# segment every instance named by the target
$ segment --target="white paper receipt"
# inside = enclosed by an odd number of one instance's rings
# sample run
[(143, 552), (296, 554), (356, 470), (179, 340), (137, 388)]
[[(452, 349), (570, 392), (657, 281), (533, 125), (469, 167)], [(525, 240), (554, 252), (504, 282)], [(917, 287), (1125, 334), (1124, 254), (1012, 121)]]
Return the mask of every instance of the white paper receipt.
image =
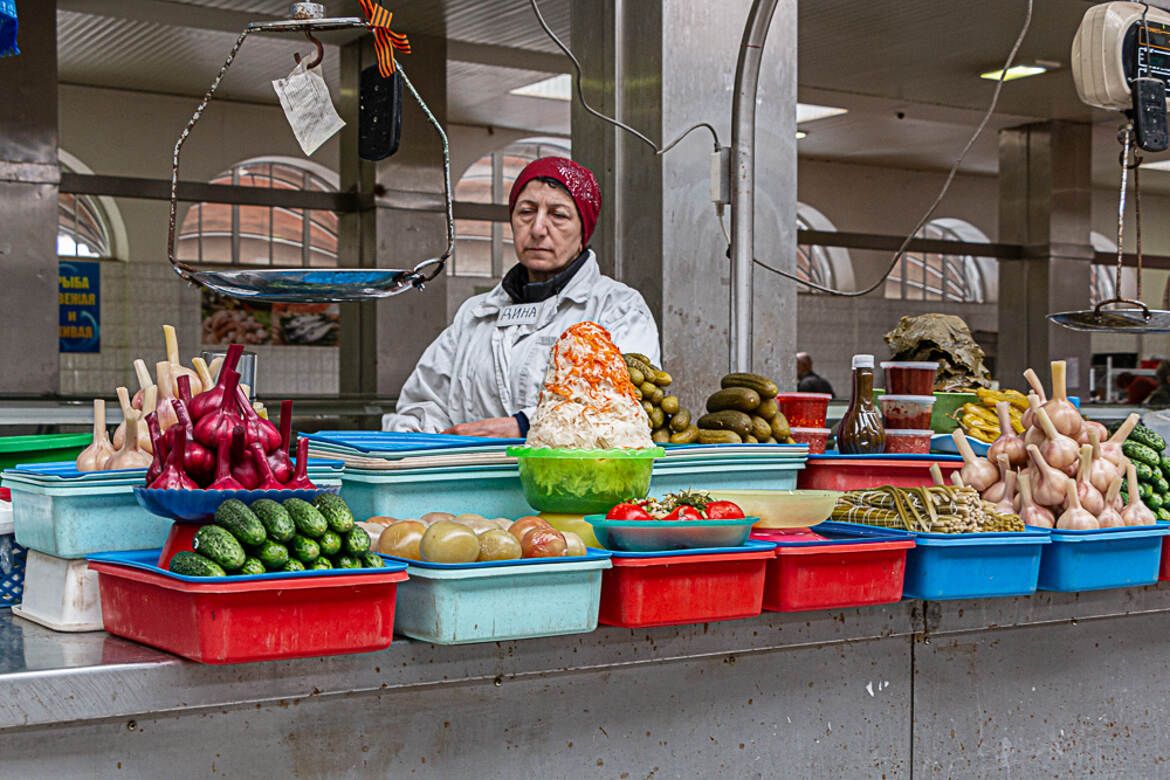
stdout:
[(529, 325), (536, 324), (539, 318), (540, 305), (536, 304), (518, 304), (505, 307), (501, 309), (497, 318), (497, 327), (507, 327), (515, 325)]
[(279, 79), (272, 82), (280, 102), (297, 140), (306, 155), (311, 155), (345, 125), (335, 109), (330, 97), (327, 85), (317, 70), (306, 70), (302, 60), (285, 79)]

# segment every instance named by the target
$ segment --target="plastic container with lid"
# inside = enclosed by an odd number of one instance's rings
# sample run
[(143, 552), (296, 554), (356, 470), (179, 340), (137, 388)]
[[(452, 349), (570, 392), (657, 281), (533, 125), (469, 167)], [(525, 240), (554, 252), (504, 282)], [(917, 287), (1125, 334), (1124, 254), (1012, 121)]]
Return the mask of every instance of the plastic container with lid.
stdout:
[(938, 363), (934, 361), (888, 361), (880, 364), (884, 374), (886, 392), (892, 394), (923, 395), (929, 395), (933, 393), (938, 369)]
[(914, 429), (918, 430), (931, 429), (932, 412), (935, 401), (933, 394), (924, 396), (884, 394), (878, 399), (881, 406), (884, 425), (887, 433), (892, 429)]
[(824, 428), (826, 423), (828, 405), (832, 398), (830, 394), (791, 392), (782, 392), (777, 395), (776, 399), (780, 411), (786, 418), (790, 426), (801, 428)]
[(886, 429), (885, 454), (925, 454), (930, 452), (933, 431), (929, 429)]
[(824, 454), (826, 450), (828, 437), (832, 431), (828, 428), (815, 428), (793, 427), (789, 429), (791, 438), (798, 443), (808, 445), (810, 454)]

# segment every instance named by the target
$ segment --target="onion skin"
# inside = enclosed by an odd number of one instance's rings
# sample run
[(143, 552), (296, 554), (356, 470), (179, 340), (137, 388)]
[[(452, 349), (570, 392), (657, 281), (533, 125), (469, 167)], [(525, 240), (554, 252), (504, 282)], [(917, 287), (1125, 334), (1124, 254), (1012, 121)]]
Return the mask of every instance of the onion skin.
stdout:
[(1107, 507), (1103, 495), (1090, 481), (1089, 477), (1092, 458), (1092, 446), (1085, 445), (1081, 448), (1080, 457), (1080, 466), (1076, 481), (1077, 492), (1079, 503), (1086, 511), (1095, 516), (1099, 515)]

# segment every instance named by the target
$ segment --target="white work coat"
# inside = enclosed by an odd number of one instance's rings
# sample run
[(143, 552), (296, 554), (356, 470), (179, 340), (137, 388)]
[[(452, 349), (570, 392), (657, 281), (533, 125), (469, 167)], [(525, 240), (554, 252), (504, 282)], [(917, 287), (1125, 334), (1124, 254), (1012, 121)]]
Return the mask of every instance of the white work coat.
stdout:
[(490, 292), (472, 297), (461, 305), (452, 323), (427, 348), (401, 390), (395, 413), (383, 416), (383, 430), (440, 432), (456, 424), (524, 412), (531, 418), (537, 405), (552, 347), (567, 327), (585, 321), (594, 321), (608, 330), (620, 351), (646, 354), (657, 365), (660, 360), (659, 334), (653, 318), (642, 296), (636, 290), (601, 274), (591, 249), (587, 260), (558, 295), (541, 302), (515, 305), (499, 283)]

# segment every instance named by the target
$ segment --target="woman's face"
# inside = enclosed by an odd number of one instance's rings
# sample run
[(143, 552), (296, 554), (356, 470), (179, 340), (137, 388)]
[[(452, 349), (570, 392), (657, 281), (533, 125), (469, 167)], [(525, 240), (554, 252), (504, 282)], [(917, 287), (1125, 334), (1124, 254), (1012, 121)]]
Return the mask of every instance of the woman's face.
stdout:
[(515, 250), (518, 260), (527, 270), (531, 281), (540, 282), (552, 277), (578, 256), (583, 249), (582, 224), (573, 199), (562, 189), (546, 182), (535, 180), (528, 183), (520, 193), (511, 216)]

